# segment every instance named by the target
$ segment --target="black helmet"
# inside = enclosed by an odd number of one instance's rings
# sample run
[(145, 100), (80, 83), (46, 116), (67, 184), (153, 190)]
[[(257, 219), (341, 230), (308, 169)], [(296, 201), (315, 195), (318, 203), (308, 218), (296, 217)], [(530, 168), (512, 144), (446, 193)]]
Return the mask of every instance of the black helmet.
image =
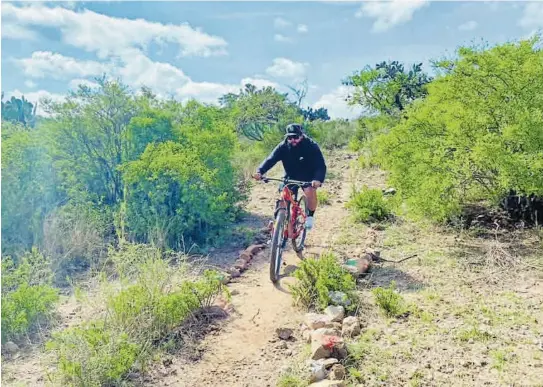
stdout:
[(299, 124), (293, 123), (286, 126), (286, 132), (285, 136), (288, 137), (295, 136), (299, 136), (303, 135), (303, 129), (301, 125)]

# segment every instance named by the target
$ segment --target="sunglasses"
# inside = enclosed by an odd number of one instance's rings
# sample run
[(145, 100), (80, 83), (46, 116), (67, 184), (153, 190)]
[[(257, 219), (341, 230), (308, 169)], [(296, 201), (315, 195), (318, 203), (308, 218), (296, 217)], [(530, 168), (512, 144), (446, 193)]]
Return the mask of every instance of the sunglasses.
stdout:
[(301, 138), (303, 136), (299, 135), (294, 135), (296, 136), (288, 136), (288, 140), (290, 141), (293, 140), (297, 140)]

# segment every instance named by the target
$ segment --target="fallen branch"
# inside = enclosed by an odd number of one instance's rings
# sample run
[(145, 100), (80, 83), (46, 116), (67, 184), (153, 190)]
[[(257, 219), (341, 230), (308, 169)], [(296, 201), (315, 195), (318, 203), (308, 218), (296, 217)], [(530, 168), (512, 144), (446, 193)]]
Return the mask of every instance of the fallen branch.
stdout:
[(371, 254), (372, 260), (375, 260), (376, 262), (385, 261), (383, 262), (395, 263), (399, 263), (403, 262), (407, 260), (418, 256), (418, 254), (415, 254), (399, 260), (398, 261), (388, 260), (378, 256)]
[(254, 320), (260, 312), (260, 307), (257, 312), (250, 320), (252, 322), (254, 322)]

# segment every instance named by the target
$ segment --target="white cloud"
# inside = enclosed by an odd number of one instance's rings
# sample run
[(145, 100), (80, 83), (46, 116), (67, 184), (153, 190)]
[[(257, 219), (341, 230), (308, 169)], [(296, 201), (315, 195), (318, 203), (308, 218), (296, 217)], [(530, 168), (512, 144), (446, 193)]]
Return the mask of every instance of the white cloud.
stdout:
[(329, 93), (322, 95), (318, 101), (312, 105), (314, 109), (317, 109), (323, 107), (327, 109), (329, 115), (332, 119), (341, 118), (353, 119), (359, 117), (363, 110), (362, 107), (357, 107), (349, 106), (345, 100), (346, 96), (352, 91), (348, 86), (340, 86)]
[(19, 59), (14, 60), (22, 67), (25, 75), (35, 78), (40, 78), (51, 77), (57, 79), (63, 79), (77, 77), (84, 77), (100, 75), (111, 70), (111, 66), (107, 64), (94, 61), (84, 61), (69, 57), (64, 56), (60, 54), (46, 51), (37, 51), (32, 53), (31, 58)]
[(18, 25), (4, 22), (1, 29), (1, 33), (2, 39), (27, 40), (37, 40), (37, 34), (31, 30)]
[(292, 25), (292, 23), (284, 18), (278, 17), (274, 19), (274, 27), (278, 29), (284, 29)]
[(295, 62), (289, 59), (280, 57), (273, 60), (273, 65), (272, 65), (266, 69), (266, 73), (274, 77), (287, 78), (294, 79), (294, 80), (303, 78), (309, 65), (308, 63)]
[(356, 14), (355, 17), (367, 17), (376, 19), (372, 28), (373, 32), (383, 32), (390, 29), (396, 25), (404, 23), (410, 20), (416, 10), (428, 4), (429, 0), (393, 0), (385, 2), (377, 1), (372, 1), (364, 3)]
[(248, 83), (252, 84), (258, 88), (271, 87), (278, 89), (279, 85), (275, 82), (260, 78), (253, 78), (250, 77), (242, 79), (241, 84), (243, 86)]
[(24, 94), (25, 99), (29, 101), (34, 104), (38, 103), (36, 111), (37, 115), (48, 116), (48, 113), (43, 110), (42, 102), (44, 98), (50, 99), (55, 102), (61, 102), (65, 100), (65, 96), (60, 94), (52, 93), (48, 91), (44, 90), (34, 91), (36, 92), (23, 93), (17, 89), (6, 93), (6, 98), (10, 98), (13, 96), (17, 98), (21, 98)]
[(518, 24), (522, 27), (528, 29), (533, 29), (534, 31), (539, 28), (543, 28), (543, 3), (539, 2), (540, 3), (526, 3), (524, 10), (523, 15)]
[(40, 5), (21, 7), (17, 7), (10, 3), (2, 3), (2, 10), (3, 28), (7, 27), (13, 29), (15, 24), (18, 28), (37, 26), (59, 28), (64, 42), (73, 46), (97, 53), (102, 58), (119, 53), (128, 48), (144, 48), (153, 41), (160, 44), (171, 43), (179, 46), (181, 56), (202, 56), (221, 55), (226, 54), (227, 43), (223, 38), (207, 34), (196, 28), (191, 27), (188, 23), (176, 24), (163, 24), (142, 19), (136, 19), (118, 18), (96, 13), (85, 9), (81, 13), (61, 7), (50, 8)]
[(465, 31), (469, 31), (473, 30), (477, 28), (478, 24), (476, 21), (471, 20), (458, 26), (458, 30)]
[(76, 90), (80, 84), (81, 85), (86, 86), (90, 88), (95, 88), (99, 86), (98, 83), (91, 81), (87, 79), (82, 79), (78, 78), (76, 79), (72, 79), (69, 84), (69, 87), (74, 90)]
[(24, 84), (29, 88), (31, 88), (31, 89), (36, 87), (37, 86), (36, 83), (31, 80), (26, 80)]
[(292, 39), (288, 37), (281, 34), (275, 34), (274, 36), (274, 40), (278, 42), (291, 42), (292, 40)]
[(300, 33), (306, 33), (308, 32), (308, 28), (307, 25), (303, 24), (299, 24), (297, 27), (297, 31)]

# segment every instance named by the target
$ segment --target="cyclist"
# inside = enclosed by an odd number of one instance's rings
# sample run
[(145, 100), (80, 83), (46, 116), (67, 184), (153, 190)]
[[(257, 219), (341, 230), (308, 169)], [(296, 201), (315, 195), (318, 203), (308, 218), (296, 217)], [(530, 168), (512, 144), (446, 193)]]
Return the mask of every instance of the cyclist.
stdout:
[[(311, 182), (311, 184), (307, 184), (302, 187), (307, 198), (308, 214), (305, 225), (308, 230), (313, 227), (314, 220), (314, 216), (317, 206), (317, 196), (316, 192), (317, 188), (321, 186), (325, 178), (327, 167), (322, 153), (317, 143), (303, 133), (302, 126), (298, 124), (288, 124), (286, 128), (285, 139), (279, 143), (271, 153), (262, 163), (258, 168), (254, 177), (257, 180), (261, 180), (262, 176), (278, 162), (282, 161), (283, 167), (285, 171), (285, 176), (290, 179)], [(290, 186), (291, 189), (295, 194), (299, 186)]]

